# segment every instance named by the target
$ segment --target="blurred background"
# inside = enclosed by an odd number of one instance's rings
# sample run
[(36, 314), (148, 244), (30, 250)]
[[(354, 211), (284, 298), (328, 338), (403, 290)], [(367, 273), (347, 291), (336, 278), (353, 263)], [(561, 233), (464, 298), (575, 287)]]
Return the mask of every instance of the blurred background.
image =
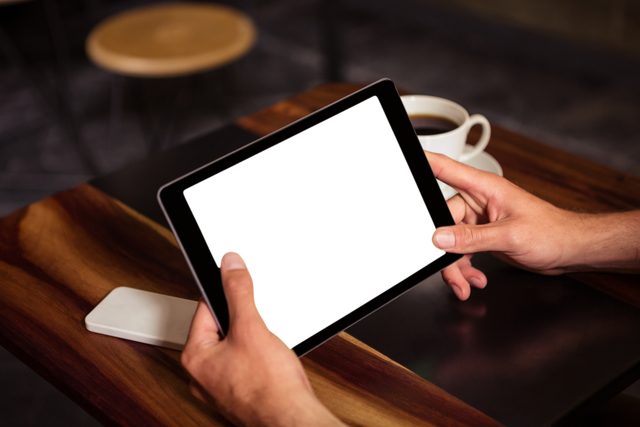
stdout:
[[(115, 76), (88, 61), (84, 43), (91, 29), (110, 15), (152, 3), (148, 1), (101, 0), (0, 0), (0, 217), (66, 188), (142, 160), (158, 150), (165, 150), (326, 81), (369, 83), (386, 76), (410, 92), (446, 97), (463, 105), (471, 113), (480, 113), (496, 124), (640, 177), (640, 2), (632, 0), (378, 0), (243, 0), (218, 2), (241, 9), (254, 20), (259, 34), (256, 45), (246, 56), (223, 68), (185, 78), (149, 79)], [(5, 350), (0, 347), (0, 422), (12, 426), (99, 425), (93, 419)], [(120, 109), (112, 108), (112, 91), (119, 87)]]

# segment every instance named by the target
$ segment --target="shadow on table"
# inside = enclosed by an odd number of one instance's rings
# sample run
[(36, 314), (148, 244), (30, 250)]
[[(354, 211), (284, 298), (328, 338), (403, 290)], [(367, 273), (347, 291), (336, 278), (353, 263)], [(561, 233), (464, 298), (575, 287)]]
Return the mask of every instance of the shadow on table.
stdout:
[(474, 256), (474, 264), (487, 274), (490, 283), (485, 290), (474, 290), (470, 299), (464, 302), (458, 301), (437, 274), (398, 299), (349, 329), (349, 333), (455, 396), (507, 426), (540, 426), (565, 421), (621, 391), (640, 376), (640, 310), (565, 276), (543, 276), (516, 269), (486, 254)]

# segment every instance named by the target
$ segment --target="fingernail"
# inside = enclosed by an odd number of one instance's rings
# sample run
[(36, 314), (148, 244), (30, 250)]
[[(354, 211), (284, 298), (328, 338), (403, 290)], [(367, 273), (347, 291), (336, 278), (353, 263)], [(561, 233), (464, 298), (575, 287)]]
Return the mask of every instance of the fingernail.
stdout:
[(462, 292), (461, 287), (460, 289), (457, 285), (451, 284), (452, 290), (453, 290), (455, 295), (459, 298), (461, 298)]
[(476, 277), (473, 277), (469, 279), (470, 284), (475, 287), (480, 288), (482, 285), (482, 283), (480, 279)]
[(246, 266), (242, 258), (238, 254), (233, 252), (228, 252), (230, 253), (225, 254), (222, 260), (222, 265), (227, 271), (241, 269), (246, 269)]
[(441, 229), (436, 231), (434, 237), (434, 242), (437, 247), (441, 249), (446, 249), (451, 248), (455, 246), (455, 236), (453, 232), (449, 229)]
[(444, 229), (439, 229), (435, 231), (434, 235), (434, 239), (438, 248), (442, 249), (450, 249), (456, 245), (456, 237), (450, 229), (446, 228), (442, 228)]

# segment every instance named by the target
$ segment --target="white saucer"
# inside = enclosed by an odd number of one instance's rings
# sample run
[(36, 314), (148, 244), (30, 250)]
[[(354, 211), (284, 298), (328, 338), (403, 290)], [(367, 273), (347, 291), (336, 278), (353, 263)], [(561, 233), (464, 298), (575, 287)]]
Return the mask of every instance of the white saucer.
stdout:
[[(491, 172), (503, 177), (503, 171), (496, 159), (486, 152), (483, 152), (464, 163), (466, 164), (480, 170)], [(458, 193), (457, 191), (448, 185), (438, 180), (438, 183), (446, 201)], [(464, 152), (471, 150), (474, 146), (466, 145), (464, 149)]]

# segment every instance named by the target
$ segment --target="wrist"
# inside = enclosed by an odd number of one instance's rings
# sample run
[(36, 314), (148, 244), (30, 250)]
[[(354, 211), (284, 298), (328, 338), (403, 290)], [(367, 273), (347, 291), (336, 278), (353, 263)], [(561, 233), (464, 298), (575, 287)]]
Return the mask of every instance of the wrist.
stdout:
[(250, 412), (240, 417), (241, 425), (252, 426), (258, 426), (281, 427), (302, 425), (309, 426), (344, 426), (342, 422), (322, 404), (312, 391), (305, 389), (282, 393), (269, 393), (265, 399), (254, 400), (250, 406)]
[(575, 214), (574, 239), (572, 262), (567, 265), (567, 271), (591, 271), (595, 270), (622, 273), (640, 273), (640, 212), (633, 212), (598, 214)]

